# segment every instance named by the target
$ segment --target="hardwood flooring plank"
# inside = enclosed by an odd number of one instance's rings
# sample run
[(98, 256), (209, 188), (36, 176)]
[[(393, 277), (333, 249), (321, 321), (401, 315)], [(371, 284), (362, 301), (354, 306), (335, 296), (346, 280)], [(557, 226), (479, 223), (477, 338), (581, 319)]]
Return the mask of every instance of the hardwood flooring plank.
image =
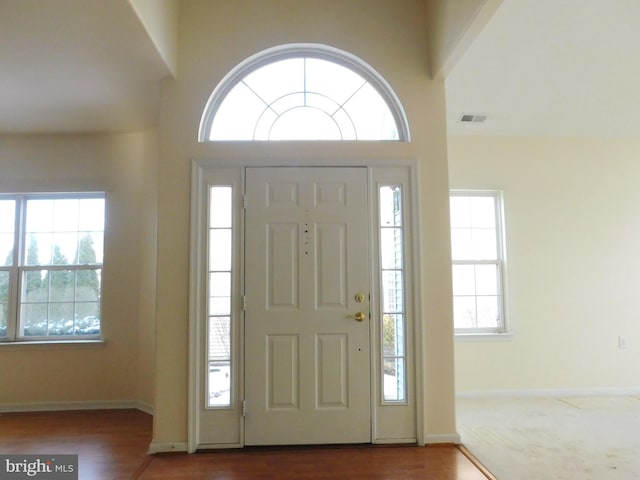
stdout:
[(10, 413), (0, 414), (0, 454), (79, 454), (79, 480), (319, 480), (331, 479), (344, 480), (487, 480), (486, 476), (455, 446), (429, 447), (403, 446), (370, 446), (266, 447), (207, 452), (195, 454), (146, 455), (152, 434), (152, 416), (136, 410), (89, 410), (81, 411)]

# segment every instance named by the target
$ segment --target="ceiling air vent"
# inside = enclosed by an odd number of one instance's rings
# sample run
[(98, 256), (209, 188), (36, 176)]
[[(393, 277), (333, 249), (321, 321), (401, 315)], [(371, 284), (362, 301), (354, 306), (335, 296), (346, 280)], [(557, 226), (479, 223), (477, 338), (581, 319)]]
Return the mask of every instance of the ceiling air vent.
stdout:
[(486, 121), (487, 117), (487, 115), (483, 114), (463, 114), (460, 118), (460, 122), (465, 123), (482, 123)]

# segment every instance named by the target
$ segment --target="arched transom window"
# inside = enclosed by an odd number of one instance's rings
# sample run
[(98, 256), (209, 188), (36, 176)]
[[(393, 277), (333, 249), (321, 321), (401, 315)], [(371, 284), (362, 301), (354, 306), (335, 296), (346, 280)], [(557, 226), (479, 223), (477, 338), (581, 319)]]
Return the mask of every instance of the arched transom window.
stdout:
[(205, 109), (200, 126), (199, 141), (333, 140), (377, 140), (408, 141), (409, 133), (405, 115), (399, 101), (386, 81), (363, 61), (344, 52), (325, 46), (296, 45), (270, 49), (246, 60), (227, 75), (214, 91)]

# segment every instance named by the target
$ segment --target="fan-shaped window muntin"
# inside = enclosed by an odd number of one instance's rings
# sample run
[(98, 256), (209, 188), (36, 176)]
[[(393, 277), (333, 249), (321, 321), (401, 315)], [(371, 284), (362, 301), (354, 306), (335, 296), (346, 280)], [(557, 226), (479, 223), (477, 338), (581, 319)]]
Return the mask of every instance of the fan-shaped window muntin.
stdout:
[(343, 52), (339, 56), (333, 48), (329, 53), (317, 50), (272, 52), (264, 57), (257, 56), (240, 65), (225, 78), (213, 93), (204, 111), (200, 132), (200, 141), (223, 141), (228, 140), (251, 141), (284, 140), (383, 140), (408, 141), (408, 130), (403, 110), (393, 91), (380, 76), (363, 62)]

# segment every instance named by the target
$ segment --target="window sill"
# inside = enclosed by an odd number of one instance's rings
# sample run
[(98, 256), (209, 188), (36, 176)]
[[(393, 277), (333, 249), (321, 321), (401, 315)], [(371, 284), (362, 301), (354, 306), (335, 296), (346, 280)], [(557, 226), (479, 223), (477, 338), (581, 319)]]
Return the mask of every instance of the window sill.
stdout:
[(85, 340), (51, 340), (15, 341), (6, 341), (0, 342), (0, 349), (7, 348), (33, 347), (37, 348), (48, 347), (64, 347), (62, 348), (71, 347), (71, 348), (78, 347), (98, 347), (103, 346), (107, 343), (102, 339), (87, 339)]
[(514, 338), (514, 334), (511, 332), (504, 332), (502, 333), (458, 333), (454, 334), (454, 338), (456, 342), (472, 342), (495, 341), (509, 341)]

